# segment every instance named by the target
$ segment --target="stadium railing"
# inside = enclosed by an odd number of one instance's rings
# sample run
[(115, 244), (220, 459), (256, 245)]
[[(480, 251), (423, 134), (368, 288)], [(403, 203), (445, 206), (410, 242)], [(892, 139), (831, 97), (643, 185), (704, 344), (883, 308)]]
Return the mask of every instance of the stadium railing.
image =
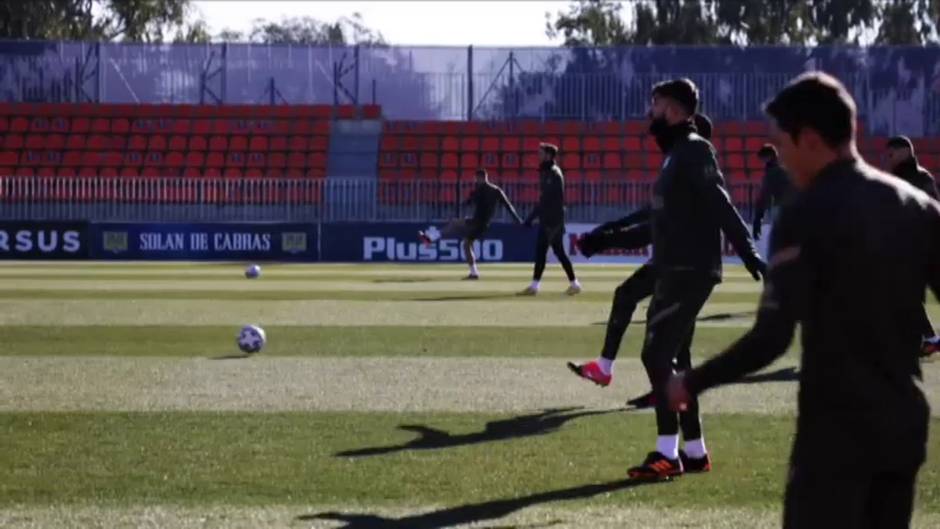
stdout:
[[(86, 177), (30, 177), (4, 176), (0, 179), (0, 218), (8, 220), (77, 220), (155, 222), (277, 221), (300, 222), (327, 222), (436, 221), (471, 214), (470, 207), (460, 205), (475, 185), (470, 181), (449, 182), (422, 180), (377, 181), (372, 179), (338, 178), (321, 179), (132, 177), (120, 178)], [(651, 181), (572, 181), (565, 183), (569, 222), (605, 222), (646, 204), (651, 192)], [(501, 181), (500, 185), (522, 216), (538, 201), (538, 181)], [(760, 185), (749, 182), (729, 184), (729, 192), (745, 217), (749, 216)], [(496, 220), (509, 221), (509, 215), (501, 209)]]

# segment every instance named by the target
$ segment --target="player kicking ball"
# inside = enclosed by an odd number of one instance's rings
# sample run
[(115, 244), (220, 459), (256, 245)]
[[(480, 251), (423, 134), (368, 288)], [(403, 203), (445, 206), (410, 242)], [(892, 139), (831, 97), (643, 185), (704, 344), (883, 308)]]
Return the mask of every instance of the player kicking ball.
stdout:
[(430, 245), (443, 238), (458, 238), (463, 240), (463, 246), (470, 272), (464, 279), (469, 280), (479, 280), (479, 273), (473, 248), (473, 242), (481, 238), (489, 227), (498, 205), (502, 204), (519, 225), (523, 222), (501, 188), (489, 181), (487, 170), (481, 168), (476, 171), (475, 176), (476, 186), (463, 205), (474, 204), (474, 212), (471, 218), (454, 219), (441, 230), (418, 231), (418, 238), (426, 245)]

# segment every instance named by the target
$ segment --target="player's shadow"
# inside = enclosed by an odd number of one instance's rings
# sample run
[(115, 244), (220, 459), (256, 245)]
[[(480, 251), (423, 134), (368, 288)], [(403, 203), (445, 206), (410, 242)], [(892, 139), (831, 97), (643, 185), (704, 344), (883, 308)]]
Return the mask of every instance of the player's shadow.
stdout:
[(486, 424), (483, 430), (465, 434), (454, 434), (424, 425), (402, 424), (397, 429), (416, 433), (419, 437), (402, 444), (350, 450), (337, 453), (334, 457), (360, 457), (380, 455), (403, 451), (441, 449), (519, 438), (545, 435), (556, 431), (569, 421), (579, 418), (623, 411), (618, 409), (576, 411), (582, 408), (545, 409), (538, 413), (491, 421)]
[(381, 278), (372, 280), (373, 283), (417, 283), (430, 282), (435, 281), (435, 279), (426, 277), (419, 277), (417, 278)]
[(508, 298), (515, 297), (515, 294), (467, 294), (465, 295), (459, 295), (413, 298), (409, 301), (434, 302), (463, 301), (467, 301), (491, 299)]
[(746, 376), (732, 384), (752, 384), (772, 382), (787, 382), (799, 380), (799, 372), (797, 367), (791, 366), (767, 372), (754, 374)]
[(208, 358), (211, 360), (234, 360), (245, 359), (251, 356), (247, 354), (229, 354), (231, 355), (226, 355)]
[[(744, 311), (746, 312), (728, 313), (720, 313), (700, 316), (695, 320), (698, 322), (705, 322), (724, 321), (739, 318), (745, 318), (754, 316), (757, 312), (753, 311)], [(597, 326), (605, 326), (609, 323), (606, 321), (602, 321), (600, 322), (593, 322), (592, 325)], [(640, 320), (635, 320), (634, 323), (639, 324), (647, 324), (647, 319), (642, 319)]]
[[(591, 484), (533, 494), (516, 498), (495, 500), (447, 508), (400, 518), (389, 518), (376, 515), (356, 513), (327, 512), (297, 516), (297, 520), (303, 521), (326, 520), (334, 520), (346, 523), (339, 529), (436, 529), (499, 519), (524, 508), (551, 502), (584, 499), (599, 495), (623, 490), (643, 485), (666, 482), (655, 482), (624, 479), (605, 483)], [(556, 524), (561, 521), (553, 521), (546, 525), (535, 525), (534, 527), (545, 527)], [(533, 527), (512, 525), (510, 527)]]

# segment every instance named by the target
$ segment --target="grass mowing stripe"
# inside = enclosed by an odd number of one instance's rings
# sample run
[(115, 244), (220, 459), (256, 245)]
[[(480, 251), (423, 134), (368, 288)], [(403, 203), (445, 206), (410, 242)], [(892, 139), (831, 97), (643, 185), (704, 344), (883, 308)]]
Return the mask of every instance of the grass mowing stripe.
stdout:
[[(493, 327), (341, 326), (265, 326), (269, 341), (263, 355), (268, 356), (344, 357), (490, 357), (567, 358), (592, 357), (602, 346), (605, 328), (602, 324), (567, 328), (545, 327)], [(109, 325), (49, 326), (0, 326), (0, 356), (22, 356), (211, 357), (233, 353), (237, 326), (136, 326)], [(696, 331), (693, 354), (709, 354), (722, 349), (744, 333), (742, 329), (705, 327)], [(621, 357), (638, 357), (643, 338), (642, 323), (628, 331), (621, 348)]]
[[(379, 292), (338, 290), (206, 290), (199, 289), (183, 290), (174, 283), (171, 289), (138, 290), (134, 289), (86, 289), (43, 290), (23, 289), (0, 290), (0, 299), (14, 300), (19, 299), (98, 300), (207, 300), (244, 302), (251, 301), (314, 300), (423, 301), (447, 304), (474, 301), (490, 301), (494, 302), (519, 301), (520, 297), (512, 293), (489, 291), (460, 292), (454, 291), (383, 291)], [(709, 299), (714, 303), (757, 303), (757, 295), (744, 293), (716, 293)], [(564, 302), (569, 303), (598, 303), (610, 305), (612, 297), (610, 292), (598, 292), (588, 291)], [(531, 298), (522, 298), (528, 303), (559, 303), (558, 298), (550, 296), (538, 296)], [(644, 314), (647, 302), (639, 304), (638, 314)]]
[[(643, 458), (655, 437), (653, 419), (647, 415), (569, 410), (524, 415), (327, 413), (264, 414), (162, 413), (0, 413), (0, 429), (7, 448), (0, 453), (0, 506), (81, 504), (114, 505), (169, 503), (185, 505), (348, 504), (384, 505), (433, 504), (458, 505), (512, 498), (593, 483), (622, 481), (625, 469)], [(673, 505), (774, 508), (780, 504), (793, 421), (789, 418), (744, 415), (708, 416), (709, 445), (717, 464), (712, 475), (688, 476), (669, 484), (626, 489), (573, 502), (579, 504), (662, 507)], [(928, 512), (940, 512), (940, 460), (933, 450), (918, 483), (918, 508)], [(418, 437), (433, 448), (408, 447)]]
[[(0, 325), (178, 325), (183, 326), (260, 324), (297, 325), (323, 325), (488, 326), (498, 327), (529, 326), (542, 327), (553, 326), (578, 327), (606, 321), (609, 311), (608, 303), (579, 303), (561, 293), (539, 294), (557, 299), (555, 304), (534, 303), (519, 298), (499, 303), (488, 300), (474, 300), (456, 304), (445, 304), (430, 301), (322, 300), (220, 302), (205, 300), (110, 300), (105, 304), (92, 300), (29, 299), (0, 300)], [(748, 326), (754, 314), (755, 303), (710, 303), (703, 309), (701, 326)]]

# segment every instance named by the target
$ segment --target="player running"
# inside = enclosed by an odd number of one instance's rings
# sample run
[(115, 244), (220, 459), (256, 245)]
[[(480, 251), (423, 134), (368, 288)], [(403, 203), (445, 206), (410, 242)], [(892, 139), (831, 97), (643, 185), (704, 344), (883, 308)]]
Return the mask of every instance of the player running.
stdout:
[(501, 188), (491, 182), (485, 169), (481, 168), (475, 172), (476, 186), (463, 205), (474, 204), (474, 212), (471, 218), (453, 220), (437, 233), (418, 232), (418, 237), (424, 244), (429, 245), (443, 238), (455, 237), (463, 240), (463, 247), (470, 270), (466, 280), (478, 280), (480, 276), (472, 246), (474, 241), (480, 239), (488, 228), (498, 206), (503, 205), (518, 224), (523, 222)]
[(753, 238), (758, 241), (762, 234), (763, 217), (768, 210), (776, 210), (796, 192), (788, 174), (780, 165), (776, 148), (770, 144), (764, 144), (756, 155), (765, 165), (765, 172), (754, 214), (752, 229)]
[(773, 123), (771, 135), (799, 191), (794, 201), (784, 206), (772, 235), (770, 269), (753, 328), (723, 353), (698, 368), (670, 378), (667, 394), (674, 410), (693, 404), (696, 395), (765, 367), (787, 351), (799, 322), (802, 347), (797, 419), (784, 502), (783, 529), (849, 528), (909, 528), (917, 474), (926, 457), (930, 410), (920, 386), (921, 373), (918, 356), (922, 336), (917, 319), (927, 287), (940, 299), (940, 205), (921, 191), (866, 164), (858, 154), (855, 138), (856, 106), (842, 83), (824, 73), (802, 74), (779, 93), (765, 110)]

